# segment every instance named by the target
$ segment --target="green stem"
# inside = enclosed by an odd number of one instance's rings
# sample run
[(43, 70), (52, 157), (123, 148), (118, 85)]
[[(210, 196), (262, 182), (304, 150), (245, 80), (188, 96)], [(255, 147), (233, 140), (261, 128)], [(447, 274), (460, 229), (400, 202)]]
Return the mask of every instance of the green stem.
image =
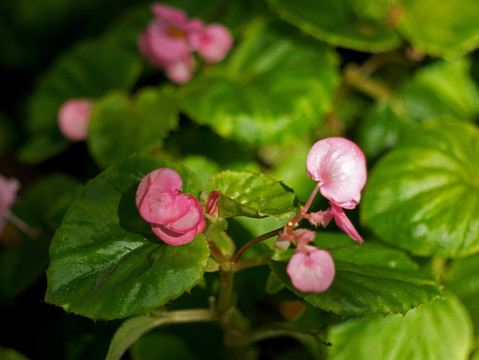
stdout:
[(283, 226), (279, 228), (259, 236), (253, 239), (241, 247), (235, 255), (233, 259), (232, 258), (232, 263), (235, 264), (239, 261), (243, 254), (250, 248), (260, 242), (275, 236), (279, 235), (279, 233), (283, 230)]
[(190, 309), (188, 310), (181, 310), (168, 312), (162, 311), (155, 312), (150, 316), (143, 315), (130, 318), (122, 324), (115, 334), (112, 340), (105, 360), (120, 360), (129, 347), (135, 343), (142, 335), (157, 327), (172, 324), (196, 322), (209, 322), (217, 320), (211, 311), (206, 309)]
[(345, 83), (350, 86), (362, 92), (370, 97), (374, 99), (383, 99), (389, 97), (391, 94), (390, 90), (382, 84), (366, 76), (362, 73), (361, 68), (353, 64), (351, 64), (345, 68), (343, 78)]
[(220, 287), (217, 299), (216, 310), (218, 316), (220, 316), (226, 312), (234, 303), (234, 293), (233, 289), (234, 279), (234, 271), (227, 269), (229, 270), (220, 269)]
[(242, 260), (240, 260), (235, 264), (233, 268), (235, 272), (236, 272), (249, 268), (268, 264), (270, 262), (270, 258), (269, 257), (265, 255), (261, 255), (256, 257)]

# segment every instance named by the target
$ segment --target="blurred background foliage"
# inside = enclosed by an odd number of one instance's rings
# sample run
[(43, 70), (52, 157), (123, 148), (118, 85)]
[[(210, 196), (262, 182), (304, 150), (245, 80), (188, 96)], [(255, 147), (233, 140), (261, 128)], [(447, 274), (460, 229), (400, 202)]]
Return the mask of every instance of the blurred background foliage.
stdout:
[[(231, 54), (219, 65), (198, 64), (197, 73), (188, 85), (174, 86), (140, 57), (136, 44), (139, 33), (151, 20), (150, 1), (116, 0), (1, 0), (0, 5), (0, 70), (5, 89), (0, 100), (0, 174), (20, 179), (23, 188), (12, 211), (40, 234), (34, 237), (7, 224), (0, 241), (0, 359), (103, 359), (119, 321), (97, 321), (75, 316), (43, 302), (49, 243), (68, 207), (85, 184), (105, 168), (138, 153), (153, 153), (179, 161), (197, 174), (206, 189), (210, 178), (222, 169), (263, 171), (290, 186), (304, 203), (315, 184), (305, 174), (305, 158), (312, 142), (328, 136), (345, 136), (357, 142), (368, 156), (372, 184), (365, 189), (364, 208), (352, 216), (372, 242), (379, 240), (410, 252), (423, 270), (431, 270), (453, 294), (451, 302), (437, 304), (411, 320), (411, 327), (424, 323), (427, 313), (443, 326), (453, 317), (459, 319), (451, 345), (459, 348), (450, 359), (467, 359), (470, 348), (479, 346), (467, 341), (469, 321), (479, 327), (478, 282), (470, 274), (477, 274), (478, 229), (477, 130), (479, 107), (479, 63), (476, 49), (479, 45), (479, 4), (473, 0), (418, 1), (410, 0), (268, 0), (264, 1), (184, 0), (167, 1), (194, 17), (228, 26), (236, 42)], [(337, 317), (298, 300), (292, 292), (275, 290), (275, 280), (265, 267), (238, 273), (237, 289), (249, 294), (238, 305), (254, 323), (287, 319), (313, 331), (324, 329)], [(383, 330), (374, 316), (365, 324), (356, 319), (333, 328), (327, 339), (343, 346), (330, 351), (305, 337), (278, 341), (266, 340), (248, 351), (247, 358), (276, 359), (347, 359), (374, 344), (374, 336)], [(204, 332), (191, 325), (165, 327), (143, 337), (124, 358), (151, 359), (174, 353), (180, 359), (224, 359), (221, 330), (213, 325), (205, 325)], [(61, 104), (72, 97), (88, 97), (95, 102), (87, 141), (73, 144), (61, 136), (57, 126), (57, 111)], [(204, 305), (219, 283), (212, 274), (205, 274), (207, 282), (179, 298), (171, 308)], [(278, 225), (233, 219), (229, 232), (240, 246), (249, 239)], [(390, 317), (383, 337), (397, 338), (407, 331), (395, 324), (399, 317)], [(408, 203), (403, 188), (410, 185), (425, 191)], [(445, 333), (426, 330), (446, 359), (448, 346), (435, 342)], [(418, 225), (410, 212), (421, 217), (439, 203), (443, 207)], [(367, 332), (348, 345), (343, 343), (367, 327)], [(446, 192), (437, 179), (445, 179)], [(271, 291), (264, 295), (265, 283)]]

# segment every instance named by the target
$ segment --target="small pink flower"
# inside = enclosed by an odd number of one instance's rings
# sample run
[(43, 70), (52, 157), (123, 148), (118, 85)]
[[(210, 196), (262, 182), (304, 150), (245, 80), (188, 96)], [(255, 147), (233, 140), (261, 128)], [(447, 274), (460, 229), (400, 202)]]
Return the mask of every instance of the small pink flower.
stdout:
[(322, 227), (326, 227), (333, 218), (333, 214), (330, 209), (328, 209), (324, 211), (319, 211), (311, 213), (305, 214), (304, 216), (313, 226), (317, 227), (321, 225)]
[(361, 197), (361, 192), (365, 184), (367, 176), (366, 163), (365, 156), (359, 147), (354, 143), (348, 139), (336, 137), (331, 137), (319, 141), (315, 143), (309, 152), (307, 158), (307, 172), (309, 176), (320, 184), (320, 191), (323, 196), (340, 207), (350, 209), (354, 209), (359, 202)]
[(16, 199), (18, 191), (20, 187), (20, 183), (15, 179), (8, 179), (1, 175), (0, 176), (0, 233), (1, 233), (5, 221), (5, 217), (10, 208), (14, 203)]
[(86, 139), (88, 127), (90, 119), (91, 109), (92, 105), (91, 102), (85, 99), (71, 99), (64, 103), (59, 110), (58, 115), (59, 128), (65, 137), (72, 141), (81, 141)]
[(331, 254), (327, 251), (308, 246), (308, 252), (298, 251), (291, 257), (287, 267), (287, 272), (293, 285), (300, 291), (318, 293), (327, 290), (333, 282), (335, 275), (335, 266)]
[(195, 69), (195, 61), (193, 56), (189, 55), (186, 57), (178, 61), (167, 64), (166, 63), (164, 67), (166, 75), (170, 80), (178, 84), (183, 84), (189, 81), (191, 78)]
[(215, 63), (220, 61), (227, 55), (233, 44), (233, 39), (229, 30), (225, 27), (219, 24), (213, 24), (206, 26), (199, 36), (194, 38), (194, 45), (197, 51), (204, 60), (209, 63)]
[(136, 195), (136, 205), (141, 216), (150, 223), (153, 231), (160, 239), (169, 244), (174, 245), (182, 245), (190, 242), (205, 228), (205, 220), (203, 214), (203, 208), (197, 199), (190, 195), (186, 195), (180, 191), (183, 184), (180, 175), (174, 170), (167, 168), (162, 168), (153, 171), (146, 175), (139, 184)]

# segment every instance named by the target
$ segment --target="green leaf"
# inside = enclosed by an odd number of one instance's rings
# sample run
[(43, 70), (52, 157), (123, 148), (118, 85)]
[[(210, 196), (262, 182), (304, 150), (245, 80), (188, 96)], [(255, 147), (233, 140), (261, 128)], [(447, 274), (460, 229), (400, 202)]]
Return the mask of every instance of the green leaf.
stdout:
[(3, 360), (29, 360), (27, 359), (29, 358), (13, 349), (4, 347), (0, 347), (0, 358)]
[(134, 360), (156, 360), (160, 359), (179, 360), (193, 360), (197, 359), (193, 352), (189, 349), (188, 345), (180, 336), (176, 336), (172, 334), (155, 332), (156, 333), (150, 333), (143, 336), (138, 340), (130, 350), (130, 354)]
[(479, 131), (474, 125), (460, 122), (436, 122), (414, 127), (397, 147), (381, 159), (372, 170), (365, 188), (361, 205), (361, 220), (385, 241), (419, 255), (440, 255), (454, 257), (464, 256), (479, 251), (479, 216), (478, 209), (479, 189), (478, 164), (474, 154), (479, 153)]
[(178, 122), (178, 112), (171, 91), (164, 89), (144, 88), (131, 100), (126, 93), (110, 93), (96, 103), (91, 116), (91, 121), (89, 126), (87, 142), (92, 155), (100, 165), (105, 166), (122, 161), (135, 153), (139, 154), (147, 152), (160, 146), (171, 130), (176, 129)]
[(179, 90), (179, 99), (181, 108), (193, 121), (209, 126), (221, 136), (234, 139), (245, 144), (261, 144), (273, 142), (292, 142), (313, 127), (319, 125), (324, 114), (330, 109), (333, 93), (338, 81), (336, 63), (331, 53), (325, 46), (312, 40), (302, 37), (285, 24), (267, 23), (256, 20), (245, 31), (244, 36), (235, 47), (227, 63), (223, 68), (217, 67), (198, 76)]
[(458, 259), (451, 262), (448, 272), (446, 275), (446, 281), (449, 286), (461, 300), (468, 310), (475, 328), (476, 339), (479, 339), (479, 283), (477, 280), (477, 275), (479, 272), (479, 254), (474, 255), (463, 259)]
[(19, 152), (21, 160), (27, 162), (38, 162), (46, 159), (64, 150), (68, 143), (61, 134), (58, 128), (57, 112), (64, 102), (72, 98), (83, 98), (94, 99), (113, 89), (129, 89), (137, 79), (141, 69), (141, 63), (139, 57), (128, 52), (117, 46), (102, 44), (98, 42), (88, 42), (80, 45), (59, 59), (43, 77), (36, 87), (28, 105), (28, 113), (26, 126), (30, 139)]
[[(368, 14), (365, 7), (347, 0), (329, 1), (301, 0), (297, 1), (279, 0), (267, 0), (271, 7), (285, 20), (297, 26), (303, 31), (315, 37), (332, 45), (368, 52), (389, 51), (399, 47), (401, 40), (393, 30), (386, 24), (387, 17), (392, 5), (392, 1), (374, 2), (369, 1), (369, 5), (374, 5), (375, 9)], [(370, 13), (374, 14), (375, 19), (370, 18)], [(382, 8), (378, 13), (377, 5)], [(376, 18), (380, 12), (380, 19)], [(366, 1), (361, 1), (363, 6)]]
[(198, 309), (199, 310), (194, 309), (192, 310), (183, 310), (170, 312), (162, 311), (157, 311), (149, 316), (142, 315), (131, 318), (125, 321), (117, 331), (114, 336), (110, 345), (108, 353), (105, 360), (120, 360), (128, 348), (132, 345), (143, 335), (149, 331), (157, 327), (175, 323), (202, 322), (213, 320), (212, 315), (208, 310)]
[(58, 305), (71, 312), (93, 318), (115, 319), (137, 314), (147, 313), (173, 299), (190, 289), (201, 279), (209, 256), (208, 247), (202, 233), (191, 243), (181, 246), (171, 246), (164, 243), (154, 235), (149, 224), (139, 216), (135, 203), (135, 195), (138, 184), (146, 174), (158, 168), (167, 167), (176, 170), (183, 179), (183, 191), (197, 196), (201, 189), (198, 179), (187, 169), (170, 161), (149, 157), (134, 157), (105, 171), (88, 183), (65, 216), (61, 225), (54, 237), (50, 250), (50, 265), (47, 271), (47, 285), (46, 301)]
[(368, 156), (376, 156), (382, 151), (395, 145), (403, 132), (412, 126), (420, 122), (431, 121), (436, 121), (441, 118), (456, 118), (466, 120), (474, 120), (479, 113), (479, 90), (471, 76), (471, 62), (464, 57), (449, 61), (437, 61), (418, 70), (412, 79), (404, 82), (398, 91), (398, 94), (391, 99), (378, 102), (364, 119), (361, 124), (359, 136), (359, 143)]
[(422, 360), (446, 359), (451, 360), (464, 360), (468, 358), (471, 345), (472, 331), (469, 318), (462, 304), (453, 296), (449, 296), (449, 300), (437, 300), (430, 304), (424, 304), (404, 315), (373, 316), (366, 319), (358, 318), (348, 320), (331, 328), (328, 335), (328, 340), (334, 345), (329, 348), (328, 359), (335, 360), (349, 359), (366, 360), (397, 360), (401, 359)]
[[(440, 292), (437, 284), (434, 280), (422, 274), (417, 264), (410, 259), (405, 253), (374, 243), (369, 242), (359, 245), (344, 234), (320, 232), (316, 237), (315, 245), (330, 252), (334, 260), (336, 271), (336, 275), (332, 285), (327, 291), (320, 293), (304, 293), (293, 287), (286, 272), (287, 261), (273, 261), (270, 266), (279, 279), (293, 292), (311, 304), (323, 310), (333, 312), (340, 315), (359, 315), (364, 316), (374, 314), (404, 313), (418, 305), (432, 300), (439, 296)], [(286, 252), (280, 258), (285, 258)]]
[(298, 201), (293, 191), (282, 183), (262, 174), (250, 172), (223, 171), (212, 178), (211, 182), (213, 189), (222, 192), (218, 202), (220, 216), (225, 217), (245, 216), (256, 218), (271, 216), (280, 219), (294, 216), (298, 210)]
[(477, 21), (479, 14), (479, 3), (473, 0), (445, 0), (440, 2), (440, 4), (433, 0), (425, 0), (421, 1), (409, 0), (401, 0), (402, 10), (397, 29), (416, 49), (429, 55), (441, 57), (452, 57), (464, 54), (474, 49), (479, 46), (479, 24)]

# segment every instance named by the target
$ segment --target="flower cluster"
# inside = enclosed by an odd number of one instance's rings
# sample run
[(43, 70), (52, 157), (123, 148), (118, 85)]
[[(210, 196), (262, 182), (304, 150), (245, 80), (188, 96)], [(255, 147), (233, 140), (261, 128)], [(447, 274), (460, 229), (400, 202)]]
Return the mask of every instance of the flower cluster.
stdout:
[(197, 198), (190, 195), (186, 195), (180, 191), (183, 184), (180, 175), (174, 170), (167, 168), (162, 168), (153, 171), (146, 175), (139, 184), (136, 194), (136, 205), (141, 216), (150, 223), (153, 231), (158, 237), (166, 243), (173, 245), (182, 245), (191, 242), (198, 234), (202, 232), (205, 226), (205, 221), (202, 207)]
[(203, 60), (209, 63), (215, 63), (221, 61), (231, 49), (233, 42), (232, 37), (228, 29), (217, 23), (206, 25), (199, 19), (189, 19), (184, 11), (164, 4), (156, 3), (151, 6), (155, 18), (140, 35), (138, 43), (139, 49), (142, 54), (149, 63), (164, 70), (168, 78), (173, 82), (181, 84), (189, 81), (195, 69), (195, 59), (192, 53), (197, 52)]
[[(363, 240), (342, 209), (354, 209), (361, 199), (361, 193), (367, 178), (367, 173), (365, 156), (358, 146), (349, 140), (343, 138), (333, 137), (317, 141), (311, 149), (307, 158), (307, 174), (318, 183), (301, 212), (297, 220), (304, 218), (308, 219), (312, 225), (326, 227), (333, 218), (339, 228), (345, 232), (352, 238), (362, 244)], [(279, 248), (285, 249), (292, 243), (296, 244), (296, 250), (287, 267), (287, 272), (294, 286), (303, 292), (321, 292), (330, 287), (335, 275), (334, 263), (330, 253), (307, 244), (315, 239), (315, 232), (303, 229), (292, 230), (298, 221), (294, 221), (287, 224), (284, 231), (278, 238), (275, 245)], [(311, 203), (318, 191), (330, 202), (330, 206), (327, 210), (311, 213), (307, 213)]]
[(64, 103), (59, 110), (58, 115), (58, 122), (60, 130), (65, 137), (74, 142), (85, 140), (89, 124), (92, 105), (90, 101), (85, 99), (71, 99)]
[(18, 190), (19, 190), (20, 186), (19, 182), (15, 179), (8, 179), (1, 175), (0, 176), (0, 235), (2, 231), (5, 221), (5, 219), (10, 208), (16, 200)]

